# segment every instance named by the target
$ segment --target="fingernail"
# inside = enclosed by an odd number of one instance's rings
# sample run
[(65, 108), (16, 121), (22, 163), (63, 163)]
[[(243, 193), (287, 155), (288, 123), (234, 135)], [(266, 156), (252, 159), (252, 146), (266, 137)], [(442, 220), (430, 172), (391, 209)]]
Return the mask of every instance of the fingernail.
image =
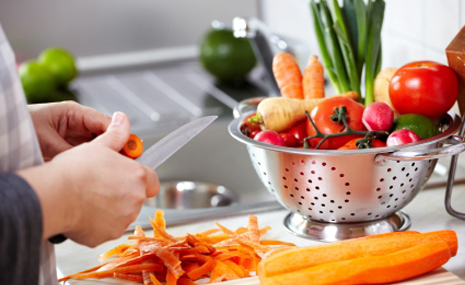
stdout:
[(123, 123), (124, 119), (124, 114), (120, 112), (115, 112), (113, 115), (111, 124), (114, 125), (121, 125)]

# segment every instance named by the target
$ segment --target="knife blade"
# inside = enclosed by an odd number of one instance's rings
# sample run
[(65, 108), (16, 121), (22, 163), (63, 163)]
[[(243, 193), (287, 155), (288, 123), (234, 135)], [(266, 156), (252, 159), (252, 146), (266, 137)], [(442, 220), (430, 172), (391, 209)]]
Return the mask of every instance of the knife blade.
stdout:
[(161, 164), (188, 142), (209, 125), (219, 116), (208, 116), (197, 119), (186, 124), (177, 129), (166, 136), (153, 145), (142, 154), (136, 161), (153, 169), (157, 168)]

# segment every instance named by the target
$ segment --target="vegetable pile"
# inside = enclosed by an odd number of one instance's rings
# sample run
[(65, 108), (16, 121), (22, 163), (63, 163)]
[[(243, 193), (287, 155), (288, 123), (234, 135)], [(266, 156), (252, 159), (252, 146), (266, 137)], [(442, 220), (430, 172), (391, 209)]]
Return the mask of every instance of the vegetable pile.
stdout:
[(435, 269), (446, 263), (450, 258), (456, 255), (458, 246), (455, 232), (446, 230), (421, 234), (417, 232), (401, 232), (371, 236), (340, 242), (315, 246), (293, 248), (270, 253), (260, 264), (258, 268), (258, 273), (261, 285), (312, 284), (316, 285), (335, 284), (389, 284), (418, 276)]
[(130, 281), (147, 285), (160, 285), (162, 281), (169, 285), (183, 285), (196, 284), (195, 280), (206, 279), (211, 283), (250, 277), (250, 271), (255, 271), (262, 258), (273, 249), (282, 249), (295, 245), (275, 240), (264, 240), (260, 238), (270, 230), (269, 225), (259, 229), (257, 217), (249, 215), (249, 223), (247, 227), (241, 227), (233, 231), (216, 222), (218, 229), (213, 229), (194, 235), (188, 234), (182, 237), (175, 237), (166, 232), (163, 211), (157, 209), (154, 218), (149, 218), (153, 229), (153, 237), (146, 236), (141, 227), (137, 225), (134, 235), (127, 238), (136, 241), (135, 243), (124, 243), (101, 255), (99, 259), (103, 263), (99, 265), (70, 275), (62, 278), (57, 281), (112, 278)]
[[(374, 92), (375, 103), (367, 100), (362, 104), (358, 93), (352, 90), (332, 97), (325, 97), (324, 80), (324, 69), (316, 56), (311, 56), (302, 76), (296, 61), (290, 54), (282, 53), (275, 56), (273, 62), (273, 71), (282, 95), (281, 97), (272, 97), (262, 100), (257, 107), (257, 112), (245, 118), (241, 123), (240, 129), (243, 134), (257, 141), (278, 146), (304, 148), (350, 150), (408, 144), (427, 139), (439, 134), (442, 116), (452, 107), (458, 97), (458, 82), (454, 73), (448, 66), (428, 61), (410, 63), (399, 69), (388, 69), (381, 71), (375, 81)], [(432, 87), (430, 82), (437, 82), (436, 86)], [(426, 87), (420, 86), (423, 82)]]

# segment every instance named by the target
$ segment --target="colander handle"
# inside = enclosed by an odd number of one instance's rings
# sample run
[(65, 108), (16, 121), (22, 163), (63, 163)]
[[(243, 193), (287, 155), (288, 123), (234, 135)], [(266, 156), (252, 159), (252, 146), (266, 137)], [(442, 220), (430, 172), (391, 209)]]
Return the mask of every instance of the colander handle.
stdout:
[(255, 97), (253, 98), (249, 98), (241, 101), (235, 106), (233, 110), (233, 114), (234, 118), (236, 118), (240, 117), (243, 113), (256, 110), (256, 108), (260, 102), (266, 98), (268, 97)]

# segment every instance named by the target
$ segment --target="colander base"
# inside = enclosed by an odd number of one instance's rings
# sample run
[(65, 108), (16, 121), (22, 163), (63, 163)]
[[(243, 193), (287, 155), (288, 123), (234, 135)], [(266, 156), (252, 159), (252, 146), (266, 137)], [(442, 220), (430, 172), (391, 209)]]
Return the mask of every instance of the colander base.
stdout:
[(284, 225), (288, 231), (297, 236), (323, 242), (331, 242), (366, 236), (406, 230), (410, 227), (411, 223), (410, 218), (407, 214), (402, 211), (398, 211), (389, 217), (382, 219), (367, 222), (353, 223), (329, 223), (321, 222), (305, 219), (302, 215), (295, 213), (289, 213), (284, 220)]

